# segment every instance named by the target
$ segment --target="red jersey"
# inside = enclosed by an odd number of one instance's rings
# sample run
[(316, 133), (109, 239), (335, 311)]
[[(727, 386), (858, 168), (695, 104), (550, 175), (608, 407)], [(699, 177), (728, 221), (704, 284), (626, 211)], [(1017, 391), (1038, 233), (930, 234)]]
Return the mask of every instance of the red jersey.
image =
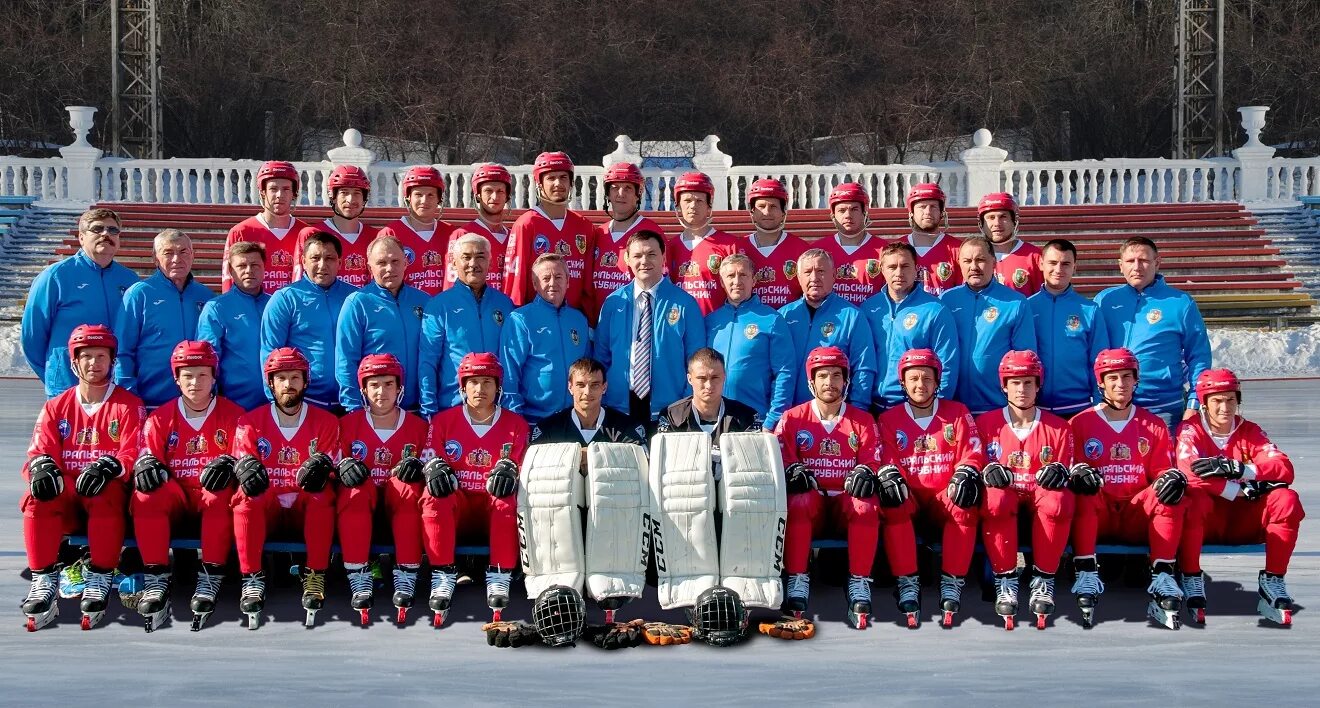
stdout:
[(334, 415), (309, 403), (302, 406), (302, 418), (298, 426), (287, 434), (277, 426), (273, 403), (253, 409), (240, 419), (234, 445), (234, 457), (253, 455), (266, 467), (272, 490), (297, 490), (296, 477), (300, 466), (314, 453), (323, 452), (337, 463), (339, 459), (339, 421)]
[(590, 286), (594, 278), (592, 271), (592, 255), (594, 251), (595, 229), (583, 216), (571, 210), (566, 211), (561, 227), (557, 227), (539, 208), (533, 208), (522, 214), (515, 222), (510, 231), (507, 247), (503, 290), (512, 299), (515, 307), (531, 303), (535, 297), (531, 268), (536, 258), (543, 254), (553, 252), (563, 256), (568, 272), (568, 287), (566, 302), (572, 307), (585, 311), (589, 309)]
[(403, 249), (406, 266), (405, 284), (415, 287), (432, 296), (443, 290), (445, 286), (448, 249), (456, 229), (453, 225), (437, 220), (431, 232), (418, 232), (411, 227), (404, 216), (380, 229), (376, 236), (392, 236), (400, 241)]
[(632, 281), (632, 275), (626, 259), (626, 244), (629, 237), (638, 231), (652, 231), (663, 236), (664, 232), (655, 222), (638, 214), (622, 232), (611, 231), (616, 222), (609, 221), (596, 227), (592, 269), (593, 275), (593, 306), (586, 314), (592, 326), (595, 326), (603, 300), (616, 290)]
[(738, 251), (748, 256), (755, 266), (755, 279), (754, 292), (764, 304), (776, 310), (802, 297), (802, 288), (797, 276), (797, 261), (805, 251), (813, 247), (800, 237), (784, 232), (778, 243), (768, 248), (758, 247), (754, 240), (755, 234), (749, 234), (738, 244)]
[(1112, 424), (1103, 416), (1104, 403), (1082, 411), (1069, 421), (1074, 441), (1074, 459), (1079, 462), (1086, 462), (1102, 473), (1104, 477), (1103, 493), (1109, 497), (1120, 500), (1130, 499), (1173, 466), (1172, 449), (1167, 427), (1163, 421), (1139, 406), (1132, 405), (1132, 416), (1128, 421)]
[(1013, 249), (1007, 252), (1000, 253), (996, 244), (996, 267), (995, 276), (998, 282), (1028, 297), (1038, 292), (1043, 285), (1043, 277), (1041, 263), (1041, 248), (1018, 238)]
[(266, 258), (262, 287), (265, 294), (272, 294), (278, 289), (290, 283), (293, 278), (294, 267), (300, 260), (296, 246), (298, 233), (308, 225), (294, 217), (289, 230), (272, 230), (261, 217), (257, 215), (244, 220), (230, 229), (226, 238), (222, 262), (222, 292), (228, 292), (233, 284), (232, 275), (229, 271), (229, 250), (237, 242), (253, 242), (262, 244), (265, 248)]
[[(340, 240), (342, 251), (337, 279), (359, 289), (373, 280), (368, 268), (367, 249), (379, 230), (360, 221), (358, 233), (346, 234), (339, 231), (330, 217), (319, 224), (306, 226), (298, 234), (296, 250), (298, 254), (302, 254), (304, 240), (316, 231), (324, 231), (337, 236)], [(301, 277), (301, 256), (295, 262), (293, 277), (295, 280)]]
[(897, 458), (908, 484), (914, 488), (936, 491), (945, 489), (956, 467), (966, 464), (981, 470), (985, 461), (981, 440), (971, 414), (964, 405), (955, 401), (937, 399), (932, 415), (922, 427), (912, 416), (908, 403), (892, 407), (878, 417), (882, 436)]
[(881, 239), (867, 234), (862, 243), (856, 246), (846, 246), (841, 243), (839, 234), (820, 239), (814, 245), (827, 251), (831, 256), (834, 264), (836, 281), (833, 291), (855, 306), (859, 306), (868, 298), (882, 291), (887, 285), (881, 273), (879, 251), (885, 245)]
[(1227, 480), (1220, 478), (1202, 479), (1191, 472), (1191, 464), (1200, 458), (1223, 456), (1246, 464), (1243, 480), (1254, 479), (1292, 484), (1295, 476), (1292, 461), (1269, 438), (1257, 424), (1238, 416), (1229, 435), (1217, 441), (1208, 430), (1202, 416), (1180, 423), (1176, 443), (1177, 467), (1187, 475), (1190, 486), (1215, 495), (1236, 496), (1237, 487), (1228, 487)]
[(1046, 463), (1057, 462), (1071, 468), (1074, 455), (1072, 433), (1066, 421), (1051, 413), (1037, 408), (1035, 421), (1026, 429), (1015, 429), (1010, 425), (1007, 408), (988, 411), (975, 419), (978, 432), (984, 445), (987, 462), (998, 462), (1011, 473), (1013, 479), (1012, 488), (1020, 492), (1032, 492), (1036, 486), (1036, 474)]
[(801, 461), (814, 473), (820, 488), (825, 491), (838, 492), (842, 490), (844, 478), (859, 464), (868, 465), (874, 472), (887, 461), (879, 433), (874, 421), (865, 411), (846, 404), (842, 406), (839, 417), (828, 426), (822, 422), (812, 400), (789, 409), (776, 425), (775, 433), (779, 440), (785, 467)]
[(360, 409), (345, 416), (340, 422), (341, 458), (352, 457), (365, 464), (370, 469), (373, 482), (379, 485), (387, 482), (394, 466), (407, 456), (421, 459), (429, 428), (424, 418), (403, 410), (397, 428), (393, 430), (378, 430), (373, 427), (367, 409)]
[(149, 415), (143, 425), (141, 453), (149, 453), (168, 466), (179, 483), (190, 488), (200, 488), (200, 475), (204, 467), (220, 455), (230, 454), (240, 418), (245, 414), (242, 408), (227, 399), (217, 396), (204, 417), (189, 420), (184, 414), (182, 399), (177, 398), (159, 407)]
[(914, 245), (912, 235), (906, 237), (909, 244), (917, 250), (917, 279), (929, 293), (937, 297), (946, 291), (962, 284), (963, 280), (958, 258), (958, 253), (961, 241), (957, 238), (946, 233), (941, 233), (933, 245), (924, 251)]
[(464, 406), (461, 404), (437, 413), (431, 420), (428, 445), (423, 454), (424, 460), (438, 455), (450, 463), (464, 489), (472, 491), (484, 491), (486, 475), (499, 459), (511, 459), (521, 467), (529, 441), (529, 426), (521, 416), (501, 407), (490, 426), (480, 436), (466, 415)]
[[(489, 268), (486, 278), (487, 286), (509, 295), (504, 285), (506, 265), (506, 248), (509, 235), (507, 231), (500, 233), (493, 232), (487, 224), (478, 218), (456, 228), (450, 236), (450, 246), (462, 236), (469, 233), (479, 235), (487, 241), (490, 249)], [(445, 262), (445, 281), (442, 289), (447, 289), (457, 282), (457, 272), (446, 257)]]
[(694, 240), (690, 247), (681, 234), (670, 238), (666, 246), (666, 260), (670, 279), (695, 298), (704, 317), (721, 307), (725, 300), (725, 294), (718, 276), (719, 267), (724, 259), (738, 250), (739, 242), (730, 234), (710, 228), (705, 235)]
[[(104, 455), (112, 455), (120, 461), (125, 474), (130, 474), (138, 455), (142, 421), (146, 414), (142, 401), (125, 388), (111, 385), (106, 398), (89, 412), (79, 401), (77, 385), (44, 402), (36, 422), (28, 452), (28, 459), (38, 455), (48, 455), (57, 461), (65, 477), (65, 486), (70, 486), (86, 465)], [(24, 478), (29, 478), (25, 465)]]

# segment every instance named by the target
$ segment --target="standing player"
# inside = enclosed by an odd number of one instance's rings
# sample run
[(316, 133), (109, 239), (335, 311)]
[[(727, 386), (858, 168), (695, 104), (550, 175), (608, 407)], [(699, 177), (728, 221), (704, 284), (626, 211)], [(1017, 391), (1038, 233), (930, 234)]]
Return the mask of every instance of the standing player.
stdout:
[(339, 423), (333, 414), (304, 402), (310, 365), (301, 351), (290, 346), (274, 349), (265, 359), (263, 371), (275, 402), (248, 412), (240, 420), (234, 444), (235, 474), (239, 484), (232, 506), (239, 568), (244, 577), (239, 609), (249, 616), (249, 630), (258, 628), (265, 601), (265, 575), (262, 569), (263, 546), (273, 525), (287, 531), (298, 531), (307, 548), (305, 565), (301, 568), (302, 598), (308, 628), (314, 625), (316, 612), (324, 605), (326, 571), (328, 567), (335, 522), (335, 492), (330, 483), (339, 454)]
[(260, 243), (266, 256), (266, 266), (263, 273), (262, 289), (268, 295), (291, 282), (301, 253), (298, 242), (298, 235), (307, 224), (295, 218), (292, 212), (300, 190), (300, 175), (292, 163), (281, 161), (269, 161), (262, 164), (256, 176), (256, 183), (261, 212), (244, 220), (230, 229), (226, 238), (222, 264), (222, 292), (228, 292), (234, 283), (234, 274), (230, 269), (231, 248), (236, 242)]
[(457, 579), (454, 550), (459, 536), (476, 536), (487, 542), (491, 551), (486, 575), (486, 596), (497, 622), (509, 601), (511, 573), (519, 564), (517, 513), (518, 471), (528, 446), (529, 428), (523, 417), (498, 406), (503, 373), (495, 355), (483, 352), (467, 354), (460, 363), (456, 377), (463, 397), (461, 404), (438, 413), (431, 421), (430, 440), (425, 456), (435, 455), (424, 467), (426, 489), (421, 500), (423, 535), (427, 554), (433, 569), (429, 605), (435, 613), (434, 626), (441, 626), (448, 611)]
[(1089, 369), (1100, 352), (1109, 346), (1108, 332), (1101, 318), (1098, 306), (1091, 300), (1077, 293), (1071, 283), (1077, 261), (1077, 251), (1071, 241), (1056, 239), (1046, 243), (1042, 250), (1043, 287), (1027, 300), (1033, 314), (1039, 356), (1049, 376), (1045, 378), (1039, 393), (1039, 406), (1066, 419), (1100, 401), (1099, 391)]
[(906, 206), (912, 231), (906, 240), (915, 250), (918, 256), (917, 266), (918, 280), (929, 293), (938, 297), (948, 290), (963, 282), (963, 275), (959, 267), (959, 240), (945, 232), (948, 225), (946, 209), (946, 195), (937, 183), (920, 183), (911, 187), (906, 198)]
[(713, 202), (715, 190), (710, 177), (700, 172), (686, 172), (679, 176), (673, 183), (673, 197), (681, 232), (669, 240), (667, 247), (667, 268), (670, 279), (697, 301), (703, 318), (723, 304), (723, 294), (719, 286), (718, 272), (722, 260), (738, 250), (738, 242), (734, 237), (713, 227)]
[(754, 267), (754, 291), (763, 304), (776, 310), (801, 297), (801, 287), (797, 277), (797, 260), (809, 247), (806, 241), (786, 231), (789, 195), (784, 185), (776, 179), (759, 179), (752, 183), (747, 193), (747, 206), (755, 229), (738, 249), (749, 257)]
[(1030, 601), (1038, 629), (1044, 629), (1049, 615), (1053, 613), (1055, 576), (1068, 539), (1075, 508), (1074, 494), (1068, 489), (1069, 469), (1073, 464), (1074, 444), (1066, 421), (1036, 406), (1044, 373), (1039, 357), (1032, 351), (1009, 351), (1000, 362), (999, 376), (1009, 404), (1002, 409), (985, 412), (975, 420), (980, 437), (985, 444), (987, 463), (982, 471), (987, 491), (981, 513), (984, 543), (997, 586), (996, 611), (1005, 618), (1006, 628), (1011, 629), (1016, 615), (1019, 577), (1016, 563), (1020, 509), (1029, 514), (1033, 560)]
[(819, 246), (831, 254), (836, 270), (836, 292), (850, 303), (858, 306), (881, 291), (884, 286), (879, 256), (879, 252), (883, 243), (866, 231), (870, 223), (868, 211), (869, 197), (861, 184), (848, 182), (839, 185), (832, 190), (828, 198), (831, 219), (837, 230), (836, 234), (821, 240)]
[(549, 253), (537, 257), (532, 269), (533, 281), (537, 294), (533, 302), (513, 311), (500, 335), (499, 357), (507, 377), (507, 387), (503, 394), (503, 406), (535, 423), (569, 404), (568, 371), (571, 363), (589, 354), (592, 349), (586, 315), (565, 303), (569, 281), (568, 270), (562, 255)]
[(1265, 543), (1265, 566), (1258, 574), (1259, 612), (1264, 617), (1284, 626), (1290, 625), (1293, 603), (1284, 580), (1305, 514), (1297, 492), (1290, 488), (1295, 476), (1292, 461), (1268, 437), (1258, 425), (1240, 416), (1241, 384), (1232, 370), (1211, 368), (1198, 377), (1195, 393), (1201, 405), (1201, 415), (1183, 422), (1177, 440), (1177, 464), (1190, 481), (1194, 500), (1201, 508), (1189, 509), (1178, 559), (1189, 612), (1199, 623), (1205, 623), (1205, 578), (1200, 569), (1200, 548), (1206, 537), (1218, 543)]
[(1018, 238), (1019, 207), (1010, 193), (992, 193), (984, 196), (978, 204), (978, 225), (980, 230), (994, 245), (997, 262), (995, 276), (998, 282), (1028, 297), (1033, 296), (1042, 286), (1041, 249)]
[(409, 167), (400, 183), (400, 199), (407, 212), (396, 221), (391, 222), (380, 229), (376, 237), (391, 236), (399, 241), (404, 255), (404, 264), (407, 270), (406, 283), (432, 297), (444, 288), (449, 246), (455, 231), (454, 226), (440, 220), (445, 184), (442, 176), (437, 169), (428, 165)]
[[(321, 223), (304, 227), (298, 234), (298, 253), (304, 253), (304, 241), (314, 233), (330, 233), (337, 237), (341, 245), (341, 263), (337, 278), (358, 289), (371, 281), (367, 263), (367, 248), (376, 234), (377, 229), (362, 222), (361, 218), (370, 196), (371, 185), (368, 175), (362, 168), (351, 165), (341, 165), (334, 168), (326, 181), (326, 196), (334, 214)], [(305, 275), (302, 262), (295, 262), (293, 276), (295, 280)]]
[(123, 545), (126, 486), (125, 472), (136, 458), (143, 407), (139, 398), (111, 382), (111, 370), (118, 345), (113, 334), (104, 325), (82, 325), (74, 329), (67, 342), (71, 368), (79, 383), (44, 403), (36, 422), (23, 474), (27, 487), (20, 501), (28, 565), (32, 572), (31, 587), (21, 609), (28, 616), (27, 629), (34, 632), (57, 617), (58, 555), (63, 536), (85, 514), (91, 556), (81, 603), (83, 629), (89, 629), (103, 619), (112, 578)]
[(1132, 402), (1138, 383), (1139, 361), (1131, 351), (1121, 348), (1102, 351), (1093, 367), (1105, 402), (1083, 411), (1069, 421), (1075, 445), (1072, 487), (1078, 495), (1072, 534), (1077, 580), (1073, 588), (1087, 628), (1094, 622), (1094, 609), (1103, 588), (1097, 573), (1096, 546), (1099, 536), (1131, 543), (1148, 542), (1152, 564), (1148, 615), (1157, 621), (1176, 630), (1183, 594), (1173, 574), (1188, 505), (1182, 502), (1189, 482), (1185, 474), (1174, 467), (1168, 428), (1157, 416)]
[(368, 566), (375, 512), (383, 495), (395, 548), (394, 588), (393, 603), (397, 609), (397, 623), (402, 625), (414, 599), (416, 580), (421, 561), (422, 543), (420, 502), (423, 484), (421, 456), (428, 432), (426, 420), (401, 408), (398, 403), (407, 380), (403, 365), (390, 353), (363, 356), (356, 370), (364, 407), (345, 416), (340, 423), (340, 460), (336, 474), (341, 487), (335, 500), (339, 537), (350, 588), (352, 606), (360, 611), (362, 626), (369, 624), (369, 611), (373, 605), (374, 578)]
[(252, 375), (255, 364), (260, 360), (260, 324), (270, 297), (262, 288), (266, 254), (263, 245), (253, 242), (237, 242), (229, 248), (227, 261), (232, 277), (233, 288), (204, 304), (197, 326), (197, 339), (207, 341), (216, 353), (219, 362), (215, 377), (219, 393), (246, 411), (267, 402), (262, 381)]
[[(859, 309), (834, 292), (835, 270), (831, 256), (823, 249), (813, 248), (804, 253), (798, 262), (798, 276), (803, 292), (802, 298), (780, 309), (794, 342), (795, 362), (805, 363), (808, 353), (816, 347), (838, 346), (845, 351), (852, 363), (847, 400), (864, 410), (868, 410), (875, 384), (876, 363), (873, 339), (869, 324)], [(794, 406), (811, 400), (808, 374), (804, 374), (797, 382), (793, 397)]]
[(170, 556), (171, 526), (184, 516), (200, 519), (201, 557), (195, 592), (191, 600), (192, 630), (198, 632), (213, 610), (233, 540), (231, 501), (234, 490), (234, 459), (231, 448), (243, 410), (234, 403), (215, 394), (216, 353), (206, 341), (182, 341), (173, 351), (170, 364), (179, 397), (156, 409), (144, 422), (141, 452), (134, 466), (134, 490), (129, 506), (145, 572), (144, 587), (138, 606), (149, 633), (169, 618), (171, 582)]
[[(903, 405), (892, 407), (880, 415), (878, 420), (884, 445), (890, 449), (911, 488), (916, 520), (934, 534), (926, 537), (942, 537), (941, 600), (944, 627), (952, 627), (953, 616), (960, 608), (962, 590), (975, 548), (979, 510), (984, 490), (980, 470), (985, 461), (980, 438), (972, 417), (965, 406), (956, 401), (937, 399), (941, 362), (929, 348), (907, 351), (898, 362), (897, 375), (902, 381), (907, 400)], [(919, 585), (915, 563), (891, 568), (900, 581), (895, 593), (902, 603), (905, 594), (911, 593), (919, 610)]]
[(567, 298), (569, 305), (580, 310), (597, 309), (591, 301), (592, 268), (594, 255), (595, 229), (585, 217), (569, 209), (574, 193), (574, 164), (564, 152), (548, 152), (539, 154), (533, 165), (532, 176), (537, 192), (538, 204), (524, 213), (515, 221), (509, 236), (503, 289), (517, 306), (528, 304), (536, 297), (532, 281), (532, 266), (538, 256), (548, 253), (559, 253), (567, 267), (569, 279)]
[[(513, 187), (513, 177), (503, 165), (491, 163), (478, 166), (474, 171), (471, 182), (477, 213), (477, 218), (458, 227), (451, 236), (450, 249), (463, 234), (474, 234), (487, 241), (488, 247), (488, 267), (486, 277), (486, 284), (504, 293), (504, 279), (506, 263), (506, 252), (509, 230), (504, 224), (504, 217)], [(444, 289), (448, 289), (459, 280), (458, 265), (451, 255), (446, 255), (445, 262), (446, 273)]]
[(640, 214), (645, 181), (642, 171), (637, 165), (625, 162), (612, 165), (606, 170), (602, 181), (606, 192), (607, 204), (606, 213), (610, 220), (596, 228), (592, 267), (593, 306), (584, 313), (594, 327), (598, 318), (599, 309), (605, 298), (631, 280), (632, 276), (627, 266), (626, 244), (631, 234), (645, 230), (663, 234), (662, 229), (652, 220)]
[(720, 275), (726, 296), (725, 304), (705, 318), (709, 346), (721, 354), (727, 368), (729, 397), (758, 411), (763, 411), (765, 429), (772, 432), (782, 414), (791, 406), (796, 377), (796, 365), (793, 354), (793, 340), (785, 320), (774, 310), (760, 302), (753, 290), (755, 274), (753, 263), (747, 255), (740, 253), (725, 259), (720, 268)]

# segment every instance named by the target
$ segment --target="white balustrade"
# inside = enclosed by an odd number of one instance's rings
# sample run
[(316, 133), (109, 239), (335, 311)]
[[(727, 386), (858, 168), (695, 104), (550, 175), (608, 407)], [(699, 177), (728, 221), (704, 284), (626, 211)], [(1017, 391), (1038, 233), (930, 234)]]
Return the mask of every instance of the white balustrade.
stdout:
[(1175, 203), (1230, 201), (1238, 198), (1237, 184), (1238, 174), (1236, 162), (1232, 160), (1168, 160), (1163, 158), (1135, 159), (1114, 159), (1061, 162), (1005, 162), (1001, 169), (1001, 190), (1012, 193), (1027, 205), (1053, 205)]
[(15, 196), (34, 197), (39, 201), (62, 201), (68, 198), (67, 170), (61, 158), (20, 158), (0, 157), (0, 196)]
[(1291, 159), (1287, 158), (1274, 158), (1270, 163), (1266, 187), (1266, 197), (1271, 200), (1290, 201), (1305, 196), (1320, 196), (1320, 158)]

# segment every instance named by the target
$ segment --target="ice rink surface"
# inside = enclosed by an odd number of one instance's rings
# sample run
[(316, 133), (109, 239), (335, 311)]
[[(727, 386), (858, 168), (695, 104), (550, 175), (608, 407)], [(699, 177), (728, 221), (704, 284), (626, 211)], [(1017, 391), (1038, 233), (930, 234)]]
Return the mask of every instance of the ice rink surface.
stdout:
[[(899, 625), (888, 586), (875, 587), (876, 626), (859, 633), (843, 624), (843, 589), (814, 582), (811, 605), (820, 627), (816, 639), (786, 643), (759, 635), (729, 650), (695, 645), (604, 652), (586, 643), (570, 649), (487, 647), (479, 624), (489, 616), (480, 584), (459, 588), (450, 625), (434, 631), (423, 597), (404, 628), (393, 626), (388, 593), (377, 593), (377, 621), (367, 629), (358, 627), (341, 574), (332, 575), (327, 604), (315, 629), (304, 629), (295, 586), (270, 588), (266, 622), (257, 632), (244, 629), (237, 609), (238, 581), (227, 578), (219, 609), (201, 633), (188, 632), (191, 575), (174, 593), (174, 623), (148, 635), (140, 617), (113, 600), (105, 623), (89, 633), (79, 630), (77, 601), (62, 601), (59, 623), (35, 633), (24, 632), (19, 604), (27, 589), (18, 500), (23, 486), (19, 472), (42, 395), (35, 381), (0, 381), (0, 498), (0, 597), (0, 705), (107, 704), (153, 705), (261, 703), (265, 705), (534, 704), (841, 703), (1057, 706), (1095, 703), (1139, 705), (1318, 705), (1320, 690), (1320, 614), (1299, 610), (1290, 630), (1260, 622), (1255, 610), (1260, 555), (1206, 556), (1210, 612), (1208, 626), (1169, 631), (1146, 622), (1144, 588), (1109, 582), (1094, 630), (1084, 631), (1066, 585), (1057, 596), (1061, 612), (1046, 632), (1033, 629), (1023, 607), (1017, 630), (1005, 632), (973, 580), (964, 593), (964, 611), (956, 628), (944, 631), (935, 622), (938, 588), (924, 587), (925, 622), (916, 632)], [(1314, 515), (1320, 505), (1320, 381), (1249, 382), (1244, 413), (1261, 424), (1296, 463), (1300, 497)], [(1315, 518), (1306, 520), (1287, 580), (1298, 606), (1320, 606), (1320, 532)], [(647, 599), (624, 608), (619, 617), (680, 620), (680, 614), (659, 612), (651, 590)], [(526, 618), (531, 602), (517, 598), (511, 615)]]

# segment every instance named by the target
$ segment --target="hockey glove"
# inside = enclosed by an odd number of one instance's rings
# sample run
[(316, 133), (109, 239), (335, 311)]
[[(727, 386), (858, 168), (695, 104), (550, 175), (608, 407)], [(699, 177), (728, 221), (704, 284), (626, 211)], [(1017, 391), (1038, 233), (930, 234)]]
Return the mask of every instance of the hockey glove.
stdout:
[(148, 452), (137, 459), (134, 466), (134, 485), (137, 490), (148, 493), (154, 491), (163, 485), (168, 479), (170, 473), (168, 467)]
[(1051, 462), (1041, 467), (1036, 474), (1036, 481), (1038, 486), (1048, 490), (1060, 490), (1067, 487), (1069, 479), (1068, 469), (1061, 463), (1057, 462)]
[(86, 466), (75, 481), (75, 489), (79, 495), (90, 498), (95, 497), (103, 492), (111, 480), (120, 476), (123, 471), (122, 465), (118, 459), (109, 455), (103, 455)]
[(47, 455), (40, 455), (29, 460), (28, 465), (30, 492), (33, 498), (39, 501), (50, 501), (56, 498), (63, 492), (64, 486), (61, 470), (53, 458)]
[(244, 493), (249, 497), (255, 497), (266, 491), (270, 485), (267, 471), (264, 466), (255, 456), (247, 455), (237, 461), (235, 468), (235, 475)]
[(230, 455), (222, 454), (207, 464), (200, 475), (199, 482), (204, 489), (213, 492), (218, 492), (232, 487), (235, 481), (234, 470), (237, 461)]
[(391, 469), (391, 475), (405, 483), (415, 483), (423, 480), (423, 466), (420, 460), (415, 457), (406, 457)]
[(426, 481), (428, 491), (434, 498), (445, 498), (454, 493), (458, 487), (458, 480), (450, 464), (437, 456), (427, 463), (423, 471)]
[(691, 642), (693, 634), (691, 626), (671, 624), (663, 622), (649, 622), (644, 625), (643, 633), (645, 641), (649, 644), (662, 646), (687, 644)]
[(533, 624), (522, 621), (501, 621), (483, 624), (482, 629), (486, 634), (488, 645), (501, 648), (517, 648), (537, 643), (541, 640)]
[(1289, 484), (1285, 482), (1276, 482), (1253, 480), (1242, 483), (1242, 493), (1244, 498), (1249, 501), (1256, 501), (1264, 497), (1276, 489), (1285, 489), (1289, 487)]
[(816, 630), (813, 622), (809, 619), (801, 618), (784, 617), (772, 622), (764, 622), (759, 624), (760, 633), (784, 640), (805, 640), (814, 636)]
[(1210, 458), (1200, 458), (1191, 463), (1191, 472), (1204, 479), (1222, 478), (1230, 480), (1239, 480), (1245, 472), (1245, 465), (1240, 461), (1228, 459), (1222, 456)]
[(990, 462), (982, 470), (983, 481), (986, 486), (998, 489), (1008, 488), (1012, 483), (1013, 479), (1012, 474), (1001, 464), (997, 462)]
[(910, 491), (905, 479), (897, 467), (893, 465), (886, 465), (877, 471), (879, 501), (882, 507), (891, 508), (901, 506), (909, 497)]
[(518, 488), (517, 465), (507, 457), (499, 460), (488, 474), (486, 481), (486, 488), (491, 497), (502, 498), (516, 494)]
[(818, 490), (818, 484), (814, 474), (806, 465), (800, 462), (794, 462), (785, 470), (786, 480), (786, 491), (790, 494), (798, 494)]
[(1103, 475), (1092, 466), (1084, 462), (1080, 462), (1072, 465), (1068, 482), (1069, 487), (1075, 494), (1089, 496), (1097, 494), (1103, 486), (1104, 480)]
[(874, 498), (877, 493), (878, 480), (874, 472), (865, 465), (857, 465), (845, 478), (843, 486), (844, 491), (855, 498), (864, 500)]
[(603, 649), (610, 650), (635, 647), (642, 643), (645, 620), (636, 619), (625, 623), (614, 623), (607, 625), (596, 625), (587, 627), (584, 635), (596, 646)]
[(1188, 483), (1186, 476), (1180, 471), (1176, 469), (1169, 469), (1157, 478), (1153, 484), (1157, 499), (1162, 503), (1168, 505), (1176, 505), (1183, 499)]
[(975, 468), (968, 465), (961, 465), (956, 468), (947, 488), (947, 495), (952, 503), (963, 509), (973, 508), (979, 505), (983, 495), (984, 485), (980, 474)]
[(324, 453), (318, 452), (313, 454), (303, 463), (298, 472), (295, 480), (297, 485), (306, 492), (315, 493), (323, 491), (335, 466), (331, 458)]
[(360, 486), (371, 478), (371, 473), (365, 464), (353, 457), (348, 456), (341, 459), (337, 469), (338, 478), (342, 485), (349, 488), (354, 488)]

